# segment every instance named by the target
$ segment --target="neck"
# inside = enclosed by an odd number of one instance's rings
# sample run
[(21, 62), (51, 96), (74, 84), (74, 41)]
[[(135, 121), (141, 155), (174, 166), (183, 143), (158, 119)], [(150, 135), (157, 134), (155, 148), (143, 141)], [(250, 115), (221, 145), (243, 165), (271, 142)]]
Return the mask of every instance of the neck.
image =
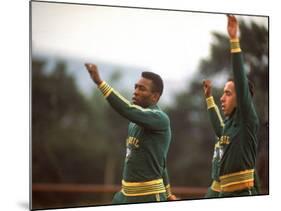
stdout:
[(152, 107), (158, 105), (156, 103), (152, 103), (147, 106), (148, 107)]
[(234, 108), (232, 112), (228, 115), (225, 117), (230, 118), (234, 115), (234, 114), (236, 110), (236, 108)]

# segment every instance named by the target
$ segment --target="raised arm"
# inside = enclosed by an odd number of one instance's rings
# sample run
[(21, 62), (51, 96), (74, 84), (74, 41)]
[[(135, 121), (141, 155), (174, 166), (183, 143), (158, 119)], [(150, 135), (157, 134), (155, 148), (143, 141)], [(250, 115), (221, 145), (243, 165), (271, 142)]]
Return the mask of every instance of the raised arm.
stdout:
[(217, 137), (220, 137), (222, 134), (222, 130), (224, 126), (224, 124), (221, 115), (212, 95), (212, 84), (210, 80), (204, 80), (203, 83), (203, 87), (204, 93), (206, 100), (208, 112), (208, 115), (211, 122), (211, 124)]
[(250, 119), (247, 117), (251, 117), (253, 113), (252, 111), (253, 111), (252, 99), (248, 84), (248, 81), (244, 67), (244, 61), (242, 55), (238, 34), (239, 26), (238, 22), (235, 16), (231, 15), (227, 15), (228, 20), (227, 29), (230, 41), (231, 51), (232, 64), (232, 68), (234, 79), (235, 87), (237, 98), (237, 106), (238, 108), (241, 113), (239, 114), (244, 117), (242, 118), (245, 120)]
[(127, 119), (143, 127), (155, 130), (160, 130), (167, 129), (170, 124), (168, 116), (163, 112), (157, 109), (143, 108), (139, 106), (135, 105), (131, 103), (116, 91), (104, 81), (101, 78), (97, 66), (93, 64), (85, 64), (86, 67), (91, 77), (108, 101), (113, 108), (121, 115)]

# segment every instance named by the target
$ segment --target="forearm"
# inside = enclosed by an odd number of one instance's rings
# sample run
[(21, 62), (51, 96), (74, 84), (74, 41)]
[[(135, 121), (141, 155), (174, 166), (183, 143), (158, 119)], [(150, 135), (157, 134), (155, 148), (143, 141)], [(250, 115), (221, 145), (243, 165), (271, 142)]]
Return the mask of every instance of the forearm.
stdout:
[(237, 98), (237, 105), (240, 109), (240, 110), (244, 112), (244, 115), (247, 114), (251, 101), (251, 95), (249, 89), (247, 76), (244, 67), (244, 63), (242, 55), (242, 51), (241, 51), (239, 39), (231, 39), (230, 42), (231, 47), (232, 67), (236, 92)]
[(239, 39), (231, 39), (230, 42), (230, 47), (232, 62), (232, 69), (234, 78), (235, 86), (236, 84), (235, 88), (237, 91), (237, 95), (241, 95), (243, 92), (247, 91), (248, 84), (247, 83), (247, 77), (244, 68), (244, 63), (242, 55), (242, 51), (241, 51)]
[(217, 137), (220, 137), (222, 132), (222, 129), (224, 126), (223, 120), (220, 113), (218, 108), (216, 104), (215, 103), (213, 96), (206, 98), (207, 107), (208, 111), (208, 115), (212, 126), (214, 130)]

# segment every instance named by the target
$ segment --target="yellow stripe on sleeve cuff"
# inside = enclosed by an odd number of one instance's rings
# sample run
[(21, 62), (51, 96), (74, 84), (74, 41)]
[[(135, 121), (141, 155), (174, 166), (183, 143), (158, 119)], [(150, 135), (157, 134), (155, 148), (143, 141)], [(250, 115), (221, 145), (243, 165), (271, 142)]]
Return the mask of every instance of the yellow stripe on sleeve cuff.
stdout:
[(231, 53), (234, 53), (241, 52), (240, 43), (238, 38), (234, 39), (231, 39), (230, 41)]
[(213, 96), (206, 98), (207, 108), (208, 109), (209, 109), (213, 107), (215, 107), (215, 102)]
[(114, 89), (105, 82), (104, 80), (98, 87), (101, 91), (102, 93), (105, 97), (108, 97), (113, 90)]

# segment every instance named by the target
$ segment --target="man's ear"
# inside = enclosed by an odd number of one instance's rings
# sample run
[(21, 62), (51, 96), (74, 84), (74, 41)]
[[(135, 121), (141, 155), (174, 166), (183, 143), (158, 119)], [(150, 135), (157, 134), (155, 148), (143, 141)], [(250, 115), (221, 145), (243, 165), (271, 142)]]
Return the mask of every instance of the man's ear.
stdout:
[(152, 98), (154, 102), (158, 102), (160, 98), (160, 93), (156, 92), (154, 92), (152, 96)]

